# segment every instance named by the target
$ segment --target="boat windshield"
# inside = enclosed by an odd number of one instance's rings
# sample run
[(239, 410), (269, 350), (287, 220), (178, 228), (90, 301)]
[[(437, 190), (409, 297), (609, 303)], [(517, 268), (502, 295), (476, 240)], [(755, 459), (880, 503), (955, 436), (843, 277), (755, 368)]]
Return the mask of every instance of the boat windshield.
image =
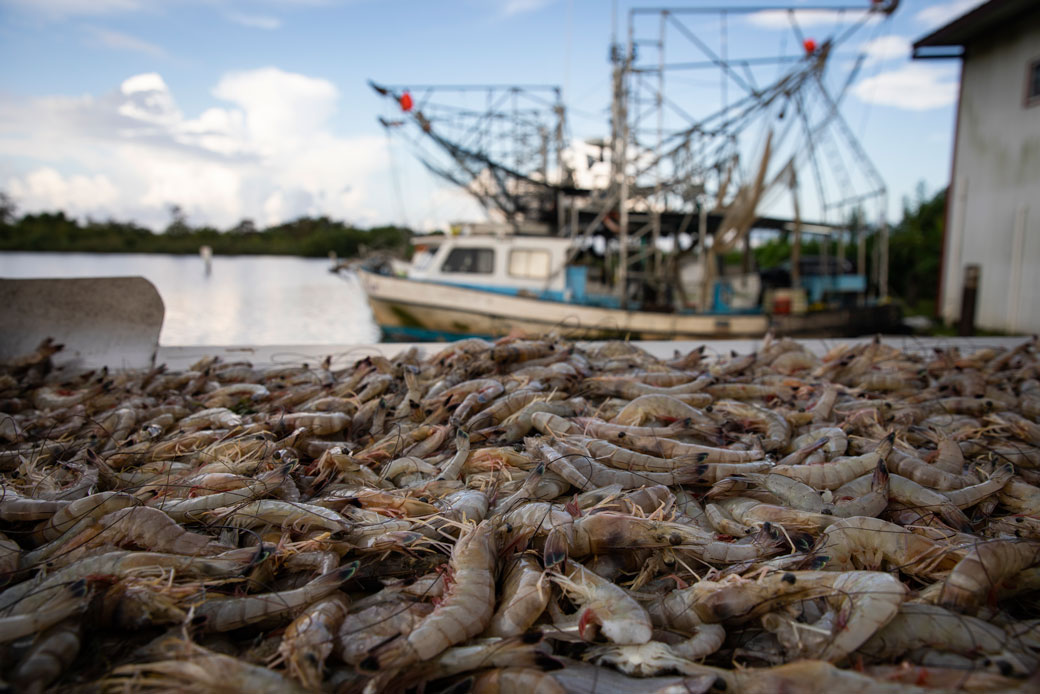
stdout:
[(428, 268), (434, 256), (434, 252), (427, 248), (423, 247), (420, 247), (416, 249), (411, 260), (411, 263), (414, 269), (422, 271)]

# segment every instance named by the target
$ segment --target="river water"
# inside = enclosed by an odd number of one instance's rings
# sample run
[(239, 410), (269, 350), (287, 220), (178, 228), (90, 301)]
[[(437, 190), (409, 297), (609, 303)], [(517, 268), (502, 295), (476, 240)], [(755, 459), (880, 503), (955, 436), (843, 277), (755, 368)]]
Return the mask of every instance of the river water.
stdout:
[(165, 317), (160, 336), (160, 345), (251, 345), (362, 344), (379, 342), (379, 333), (357, 277), (331, 274), (329, 260), (280, 256), (214, 256), (211, 273), (207, 274), (201, 257), (149, 254), (19, 253), (0, 253), (0, 278), (48, 278), (142, 276), (154, 284), (165, 303)]

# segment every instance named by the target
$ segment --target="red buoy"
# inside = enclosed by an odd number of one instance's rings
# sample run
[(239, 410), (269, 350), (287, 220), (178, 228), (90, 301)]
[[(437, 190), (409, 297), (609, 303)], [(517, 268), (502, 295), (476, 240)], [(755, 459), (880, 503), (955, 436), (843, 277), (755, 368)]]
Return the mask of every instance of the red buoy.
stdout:
[(803, 43), (803, 45), (806, 55), (811, 55), (816, 52), (817, 46), (816, 42), (811, 38), (806, 38)]
[(409, 93), (406, 91), (402, 93), (402, 94), (399, 100), (400, 105), (403, 111), (408, 112), (413, 108), (413, 102), (412, 98)]

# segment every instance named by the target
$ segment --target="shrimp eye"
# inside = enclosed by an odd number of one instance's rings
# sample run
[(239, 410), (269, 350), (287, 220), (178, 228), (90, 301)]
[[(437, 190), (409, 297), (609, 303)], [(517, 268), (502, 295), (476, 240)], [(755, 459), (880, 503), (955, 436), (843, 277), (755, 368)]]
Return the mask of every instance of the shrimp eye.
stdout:
[(626, 435), (626, 433), (624, 432), (619, 432), (617, 436), (620, 439), (624, 438)]
[(673, 546), (682, 544), (682, 536), (678, 533), (673, 533), (669, 535), (668, 541)]
[(833, 515), (833, 511), (830, 509), (825, 508), (821, 510), (821, 514), (826, 515)]
[(1008, 677), (1013, 674), (1013, 668), (1011, 664), (1006, 661), (1000, 661), (996, 664), (1000, 671), (1003, 676)]
[(792, 573), (788, 572), (783, 575), (782, 580), (786, 583), (793, 585), (796, 583), (796, 576)]
[(727, 687), (726, 681), (720, 677), (717, 677), (715, 681), (712, 685), (714, 689), (717, 689), (721, 691), (726, 691)]

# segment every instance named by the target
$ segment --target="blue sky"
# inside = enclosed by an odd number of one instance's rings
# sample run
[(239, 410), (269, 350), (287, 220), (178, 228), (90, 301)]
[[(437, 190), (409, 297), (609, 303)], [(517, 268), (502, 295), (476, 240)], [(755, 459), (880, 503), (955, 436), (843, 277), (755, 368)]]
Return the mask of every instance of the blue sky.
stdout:
[[(62, 209), (82, 217), (131, 219), (158, 229), (166, 224), (169, 204), (180, 204), (192, 222), (228, 227), (247, 217), (265, 225), (307, 214), (327, 214), (362, 225), (400, 222), (424, 229), (480, 214), (465, 192), (431, 179), (403, 143), (389, 140), (375, 118), (387, 113), (386, 105), (365, 86), (369, 78), (388, 83), (544, 83), (564, 86), (572, 138), (606, 137), (609, 133), (611, 3), (601, 0), (139, 0), (0, 0), (0, 187), (25, 211)], [(929, 193), (946, 184), (949, 175), (958, 61), (909, 62), (909, 43), (973, 6), (978, 0), (905, 0), (892, 18), (862, 27), (830, 61), (837, 80), (862, 53), (864, 62), (842, 106), (849, 124), (867, 150), (890, 189), (889, 218), (899, 218), (900, 201), (922, 181)], [(728, 23), (728, 50), (774, 54), (799, 52), (787, 15), (734, 16)], [(846, 19), (826, 14), (796, 15), (800, 30), (821, 40), (846, 25)], [(629, 7), (673, 5), (669, 3), (617, 1), (623, 30)]]

